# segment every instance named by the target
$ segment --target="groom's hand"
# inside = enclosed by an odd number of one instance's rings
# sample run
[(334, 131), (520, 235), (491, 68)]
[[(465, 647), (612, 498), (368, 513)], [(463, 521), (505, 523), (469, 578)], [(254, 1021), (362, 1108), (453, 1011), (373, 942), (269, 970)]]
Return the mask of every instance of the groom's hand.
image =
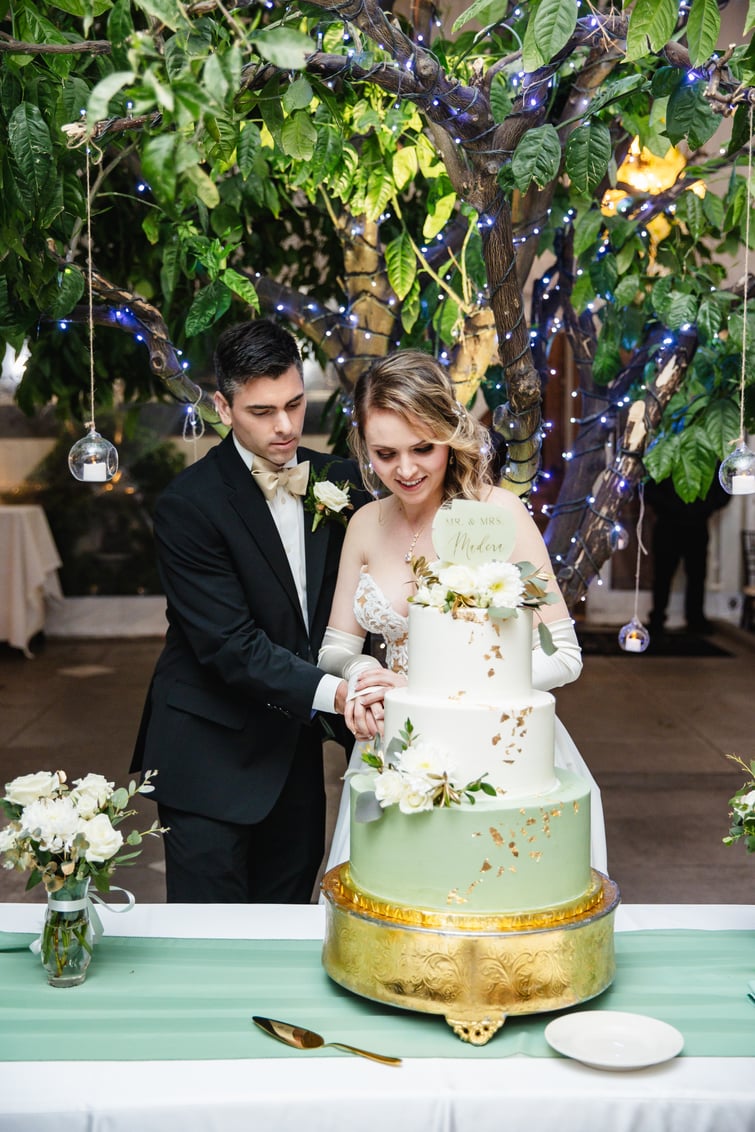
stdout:
[(336, 692), (334, 702), (335, 711), (341, 715), (345, 715), (348, 693), (348, 685), (347, 681), (342, 679), (339, 683)]

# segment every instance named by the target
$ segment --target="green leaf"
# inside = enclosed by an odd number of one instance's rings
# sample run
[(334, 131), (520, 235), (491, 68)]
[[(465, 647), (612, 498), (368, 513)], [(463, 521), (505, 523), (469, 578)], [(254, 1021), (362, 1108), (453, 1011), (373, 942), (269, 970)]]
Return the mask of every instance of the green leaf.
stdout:
[(654, 440), (648, 448), (644, 456), (643, 461), (648, 472), (653, 480), (658, 483), (670, 476), (677, 456), (680, 434), (673, 434)]
[(377, 220), (392, 197), (394, 189), (394, 182), (387, 170), (381, 168), (374, 171), (369, 178), (365, 200), (365, 214), (369, 220)]
[(701, 301), (697, 315), (697, 326), (701, 341), (706, 344), (715, 339), (723, 324), (723, 313), (720, 305), (712, 296), (707, 296)]
[(185, 330), (188, 337), (192, 337), (205, 330), (225, 314), (231, 305), (231, 292), (221, 281), (215, 280), (196, 294), (186, 317)]
[(175, 156), (176, 134), (161, 134), (151, 138), (145, 143), (142, 153), (142, 171), (156, 196), (169, 203), (175, 199), (176, 181)]
[(672, 475), (674, 487), (677, 493), (684, 502), (690, 502), (705, 495), (710, 485), (716, 455), (709, 450), (704, 430), (699, 427), (689, 426), (680, 434), (677, 459), (674, 465)]
[(693, 239), (699, 241), (707, 230), (707, 226), (703, 202), (694, 192), (688, 191), (683, 193), (678, 203), (676, 217), (685, 222)]
[(411, 145), (401, 146), (394, 155), (392, 161), (392, 173), (397, 189), (401, 190), (416, 177), (419, 165), (416, 147)]
[(67, 315), (81, 298), (85, 290), (85, 278), (82, 272), (68, 265), (58, 276), (58, 287), (56, 296), (49, 306), (49, 314), (54, 320)]
[(693, 324), (696, 320), (698, 303), (695, 295), (673, 292), (666, 310), (665, 318), (669, 329), (676, 330), (687, 324)]
[(615, 257), (609, 253), (605, 253), (591, 263), (589, 267), (590, 278), (597, 293), (607, 299), (614, 299), (614, 289), (618, 281), (618, 272)]
[(523, 45), (522, 62), (526, 71), (533, 71), (551, 61), (568, 42), (575, 28), (577, 16), (577, 5), (566, 0), (540, 0), (528, 22)]
[(281, 131), (281, 146), (287, 154), (296, 160), (309, 161), (314, 153), (317, 136), (317, 130), (309, 115), (302, 111), (297, 111), (283, 123)]
[(496, 124), (501, 124), (507, 117), (512, 109), (514, 102), (506, 77), (499, 72), (494, 75), (489, 94), (491, 113)]
[(403, 230), (398, 236), (387, 244), (385, 248), (385, 257), (389, 282), (397, 297), (402, 300), (408, 295), (415, 281), (417, 273), (417, 263), (410, 236)]
[(131, 71), (117, 71), (108, 75), (95, 85), (90, 94), (87, 104), (87, 120), (92, 123), (104, 120), (109, 116), (109, 104), (111, 99), (125, 87), (133, 83), (136, 75)]
[(313, 53), (314, 47), (313, 39), (291, 28), (275, 27), (260, 30), (250, 37), (252, 44), (262, 57), (283, 70), (301, 70), (305, 67), (307, 56)]
[(224, 100), (229, 88), (229, 84), (223, 69), (220, 57), (215, 53), (211, 53), (205, 62), (203, 70), (203, 85), (206, 97), (209, 96), (214, 104), (221, 104)]
[(630, 14), (626, 45), (626, 56), (628, 60), (634, 60), (652, 52), (660, 52), (673, 35), (678, 15), (678, 0), (637, 0)]
[(445, 299), (439, 304), (433, 317), (432, 324), (445, 344), (452, 344), (458, 336), (458, 333), (462, 319), (460, 307), (450, 296), (446, 295)]
[(561, 144), (556, 128), (549, 123), (526, 132), (515, 149), (511, 163), (512, 170), (517, 187), (521, 192), (525, 192), (533, 180), (541, 189), (557, 177), (561, 159)]
[(712, 111), (707, 101), (703, 96), (704, 84), (699, 82), (680, 84), (668, 100), (666, 133), (674, 146), (685, 137), (688, 141), (691, 150), (699, 149), (715, 132), (720, 124), (720, 117)]
[(214, 209), (219, 203), (220, 198), (217, 185), (199, 165), (193, 163), (185, 169), (184, 173), (188, 181), (193, 185), (197, 197), (208, 209)]
[[(480, 16), (484, 14), (491, 5), (491, 0), (474, 0), (471, 6), (461, 13), (456, 19), (451, 30), (453, 35), (467, 23), (473, 20), (478, 20)], [(487, 25), (487, 20), (481, 18), (480, 22), (485, 26)]]
[(141, 10), (154, 19), (175, 31), (182, 25), (186, 23), (185, 17), (181, 13), (181, 7), (177, 0), (134, 0), (135, 7)]
[(257, 126), (253, 123), (247, 121), (240, 124), (240, 132), (237, 147), (237, 161), (242, 177), (246, 180), (254, 167), (255, 161), (261, 145), (260, 132)]
[(731, 453), (731, 441), (739, 435), (739, 414), (738, 407), (730, 400), (719, 399), (712, 402), (704, 415), (702, 423), (710, 450), (721, 460)]
[(720, 15), (717, 0), (693, 0), (686, 28), (687, 39), (692, 65), (697, 66), (705, 62), (711, 55), (715, 49), (720, 28)]
[(260, 313), (260, 304), (258, 295), (251, 281), (243, 275), (231, 268), (227, 268), (221, 275), (222, 282), (232, 291), (256, 311)]
[(541, 648), (545, 655), (550, 656), (555, 654), (556, 650), (550, 630), (541, 619), (538, 623), (538, 634)]
[(456, 203), (456, 194), (452, 191), (434, 199), (428, 205), (428, 211), (424, 221), (422, 234), (425, 240), (431, 240), (444, 228), (453, 213)]
[(646, 86), (648, 80), (641, 74), (625, 76), (613, 82), (607, 81), (601, 89), (589, 101), (589, 112), (592, 116), (599, 110), (622, 100), (629, 94)]
[(288, 87), (284, 93), (282, 101), (284, 108), (288, 113), (292, 113), (293, 111), (306, 109), (311, 103), (313, 96), (313, 91), (311, 85), (305, 78), (300, 76)]
[(606, 223), (605, 218), (599, 208), (593, 208), (584, 214), (580, 214), (575, 224), (574, 247), (575, 254), (579, 257), (596, 243)]
[(604, 176), (613, 153), (611, 135), (607, 126), (598, 121), (592, 121), (576, 128), (567, 141), (565, 167), (574, 188), (577, 192), (587, 195), (595, 188)]
[(634, 302), (634, 300), (641, 288), (641, 283), (640, 276), (636, 274), (632, 274), (623, 277), (616, 285), (614, 291), (614, 296), (615, 302), (618, 307), (627, 306)]
[(421, 291), (419, 279), (415, 278), (409, 293), (401, 306), (401, 324), (406, 333), (410, 333), (415, 325), (420, 312), (421, 306), (420, 301)]
[(14, 110), (8, 123), (8, 138), (9, 148), (19, 175), (24, 181), (19, 187), (31, 194), (30, 211), (34, 211), (38, 202), (43, 194), (53, 168), (53, 147), (49, 130), (39, 109), (27, 102), (21, 102)]

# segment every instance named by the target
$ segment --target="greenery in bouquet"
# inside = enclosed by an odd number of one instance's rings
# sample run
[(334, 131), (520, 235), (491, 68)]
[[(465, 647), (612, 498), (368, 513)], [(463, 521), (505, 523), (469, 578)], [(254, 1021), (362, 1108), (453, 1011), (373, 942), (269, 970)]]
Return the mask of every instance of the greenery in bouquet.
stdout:
[(729, 801), (730, 813), (730, 828), (728, 836), (723, 838), (723, 842), (728, 845), (732, 844), (736, 841), (744, 839), (747, 852), (755, 853), (755, 760), (750, 761), (749, 767), (739, 756), (728, 754), (726, 757), (733, 761), (749, 776), (743, 785)]
[(421, 739), (408, 718), (399, 738), (392, 741), (383, 754), (378, 737), (372, 746), (363, 750), (362, 759), (376, 773), (374, 793), (375, 800), (381, 809), (396, 804), (403, 813), (412, 814), (461, 803), (464, 799), (474, 804), (476, 792), (496, 796), (495, 788), (480, 778), (463, 785), (458, 784), (457, 769), (448, 753), (433, 743)]
[(125, 836), (117, 826), (138, 812), (131, 805), (134, 795), (151, 793), (151, 780), (156, 772), (147, 772), (141, 785), (133, 781), (126, 787), (117, 788), (102, 775), (90, 773), (69, 786), (65, 772), (59, 771), (42, 771), (21, 776), (6, 784), (0, 807), (10, 821), (0, 832), (0, 854), (4, 855), (3, 868), (29, 871), (27, 890), (42, 882), (49, 895), (71, 890), (75, 882), (91, 881), (99, 892), (109, 891), (111, 877), (118, 866), (131, 864), (140, 855), (143, 838), (148, 835), (158, 836), (167, 831), (155, 821), (146, 831), (132, 830)]
[[(549, 575), (528, 562), (488, 561), (477, 564), (428, 563), (424, 557), (411, 560), (417, 590), (408, 600), (416, 605), (432, 607), (457, 617), (463, 609), (485, 609), (492, 618), (507, 620), (518, 615), (519, 608), (528, 608), (538, 612), (545, 605), (552, 604), (559, 596), (548, 590)], [(541, 618), (538, 625), (541, 646), (547, 655), (552, 655), (555, 650), (549, 630)]]

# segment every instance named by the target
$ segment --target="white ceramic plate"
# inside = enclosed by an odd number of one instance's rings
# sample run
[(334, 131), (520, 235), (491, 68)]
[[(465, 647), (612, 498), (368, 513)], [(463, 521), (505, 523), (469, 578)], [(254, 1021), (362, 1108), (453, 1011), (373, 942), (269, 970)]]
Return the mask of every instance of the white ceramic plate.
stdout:
[(544, 1036), (553, 1049), (588, 1066), (602, 1069), (623, 1070), (635, 1069), (657, 1064), (675, 1057), (681, 1052), (684, 1042), (682, 1034), (672, 1026), (649, 1016), (615, 1011), (584, 1011), (560, 1016), (545, 1027)]

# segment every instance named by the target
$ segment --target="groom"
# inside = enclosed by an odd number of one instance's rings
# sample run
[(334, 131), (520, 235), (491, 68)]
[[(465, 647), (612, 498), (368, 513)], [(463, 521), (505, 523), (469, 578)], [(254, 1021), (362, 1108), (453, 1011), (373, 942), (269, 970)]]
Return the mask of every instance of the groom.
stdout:
[[(314, 665), (331, 606), (344, 528), (332, 513), (312, 531), (314, 517), (304, 506), (308, 483), (329, 464), (327, 480), (359, 482), (356, 463), (299, 448), (306, 410), (301, 358), (294, 338), (275, 323), (264, 319), (231, 327), (220, 336), (215, 355), (217, 413), (231, 432), (201, 460), (184, 470), (158, 498), (154, 523), (159, 568), (167, 600), (168, 631), (147, 697), (131, 770), (157, 769), (154, 792), (161, 823), (171, 829), (165, 839), (168, 902), (309, 902), (324, 848), (325, 808), (322, 749), (325, 730), (318, 712), (343, 713), (347, 684)], [(363, 493), (351, 490), (351, 504), (365, 502)]]

